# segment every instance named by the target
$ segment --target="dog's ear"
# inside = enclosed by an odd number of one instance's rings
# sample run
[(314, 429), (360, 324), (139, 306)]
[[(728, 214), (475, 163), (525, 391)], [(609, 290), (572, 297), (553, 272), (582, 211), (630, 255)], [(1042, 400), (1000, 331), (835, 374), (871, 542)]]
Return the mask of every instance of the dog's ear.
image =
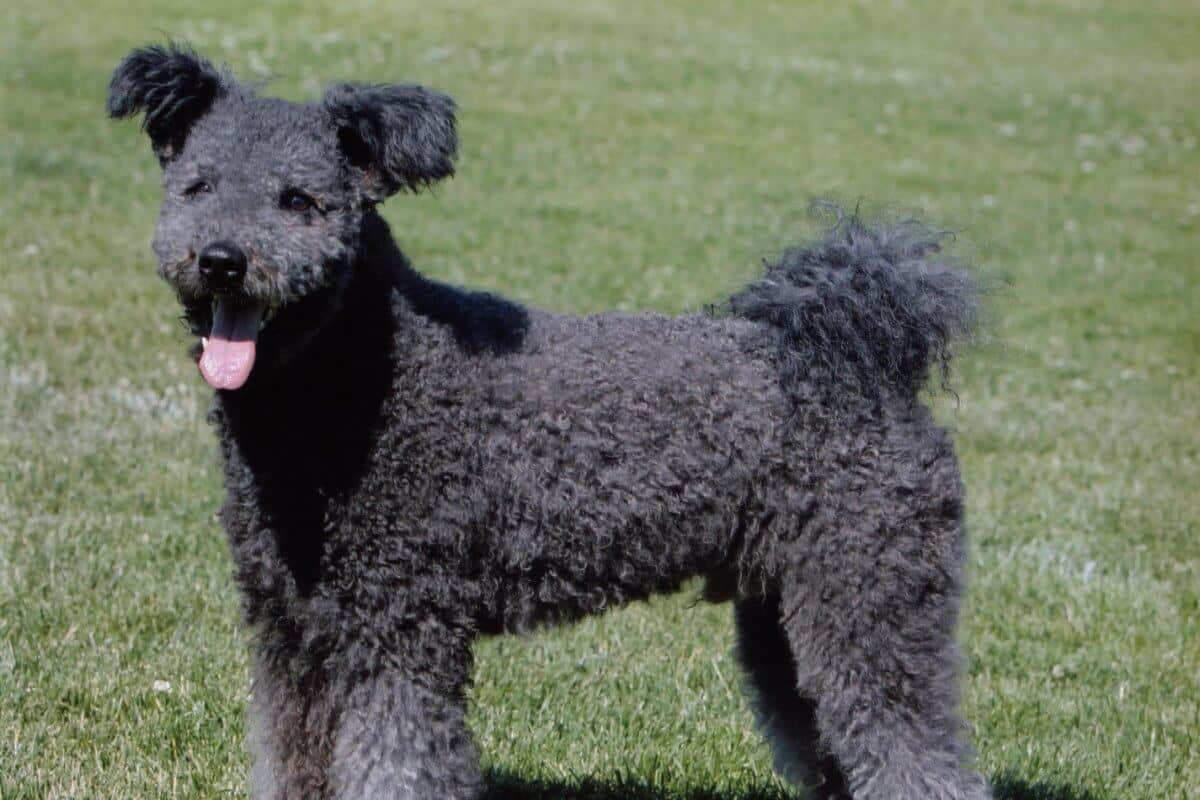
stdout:
[(142, 127), (147, 133), (160, 162), (164, 164), (179, 153), (193, 123), (209, 109), (215, 99), (227, 88), (226, 77), (209, 62), (184, 45), (172, 43), (165, 47), (154, 45), (136, 49), (123, 59), (112, 75), (106, 107), (109, 115), (114, 118), (125, 118), (144, 111)]
[(381, 200), (401, 190), (415, 191), (454, 174), (453, 162), (457, 153), (456, 104), (448, 95), (416, 85), (361, 85), (342, 83), (331, 86), (325, 94), (323, 105), (334, 124), (342, 151), (352, 166), (360, 171), (366, 196), (373, 200)]

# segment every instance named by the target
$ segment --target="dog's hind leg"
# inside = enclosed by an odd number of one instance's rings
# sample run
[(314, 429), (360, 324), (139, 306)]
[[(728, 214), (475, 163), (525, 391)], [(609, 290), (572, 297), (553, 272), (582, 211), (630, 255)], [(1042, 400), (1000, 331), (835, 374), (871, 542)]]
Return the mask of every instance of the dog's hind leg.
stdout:
[(958, 654), (954, 640), (964, 554), (960, 491), (950, 458), (937, 463), (923, 462), (920, 472), (892, 464), (883, 474), (840, 476), (828, 485), (840, 488), (804, 536), (780, 583), (782, 623), (794, 657), (799, 691), (815, 700), (815, 720), (820, 739), (844, 771), (850, 796), (857, 800), (985, 800), (991, 796), (984, 780), (967, 765), (970, 755), (957, 709)]
[(781, 625), (779, 597), (748, 598), (737, 601), (734, 611), (737, 634), (737, 654), (745, 672), (758, 723), (773, 749), (776, 772), (794, 783), (808, 787), (808, 800), (850, 800), (844, 777), (835, 759), (820, 746), (816, 724), (814, 702), (800, 694), (797, 688), (796, 665)]

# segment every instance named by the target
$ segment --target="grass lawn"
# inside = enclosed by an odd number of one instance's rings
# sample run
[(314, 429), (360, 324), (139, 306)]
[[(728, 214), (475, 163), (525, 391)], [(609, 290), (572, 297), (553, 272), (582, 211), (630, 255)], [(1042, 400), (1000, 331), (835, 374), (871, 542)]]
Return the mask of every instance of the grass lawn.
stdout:
[[(158, 168), (137, 125), (106, 122), (102, 108), (109, 71), (131, 46), (170, 34), (290, 97), (310, 96), (331, 78), (422, 80), (460, 99), (463, 151), (458, 178), (421, 197), (397, 197), (384, 209), (408, 254), (428, 273), (560, 310), (693, 309), (724, 297), (756, 272), (759, 257), (812, 230), (807, 204), (815, 195), (919, 212), (959, 232), (957, 250), (1007, 286), (993, 298), (992, 342), (968, 356), (940, 413), (957, 431), (970, 495), (972, 592), (964, 616), (965, 702), (984, 768), (1005, 800), (1200, 799), (1200, 103), (1200, 9), (1193, 1), (947, 2), (842, 3), (805, 11), (784, 3), (642, 2), (388, 4), (350, 0), (319, 14), (298, 1), (107, 4), (14, 0), (0, 15), (0, 798), (216, 798), (242, 795), (247, 667), (228, 555), (213, 514), (220, 496), (214, 441), (203, 420), (209, 396), (183, 352), (187, 341), (147, 248), (158, 204)], [(498, 798), (782, 800), (739, 688), (728, 608), (693, 605), (694, 593), (623, 610), (576, 627), (481, 645), (472, 721)]]

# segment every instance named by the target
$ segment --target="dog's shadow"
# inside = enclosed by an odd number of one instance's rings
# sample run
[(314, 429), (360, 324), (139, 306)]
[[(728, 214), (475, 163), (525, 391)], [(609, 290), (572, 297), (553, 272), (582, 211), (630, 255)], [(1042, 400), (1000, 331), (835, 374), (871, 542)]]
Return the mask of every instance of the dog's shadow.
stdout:
[(992, 777), (992, 784), (995, 800), (1099, 800), (1098, 796), (1087, 790), (1056, 782), (1043, 781), (1029, 782), (1008, 773), (1003, 773)]
[[(701, 788), (684, 789), (682, 795), (677, 791), (669, 791), (635, 779), (602, 779), (582, 778), (565, 781), (530, 779), (502, 770), (493, 770), (488, 773), (487, 788), (481, 800), (662, 800), (683, 798), (687, 800), (791, 800), (795, 797), (773, 784), (766, 783), (741, 789), (720, 791)], [(1043, 781), (1030, 782), (1004, 772), (992, 779), (995, 800), (1100, 800), (1094, 793), (1063, 784)]]
[[(504, 770), (490, 770), (487, 777), (487, 789), (480, 800), (655, 800), (678, 799), (681, 795), (678, 790), (669, 790), (635, 778), (615, 778), (599, 779), (584, 777), (567, 780), (530, 779)], [(684, 789), (681, 796), (687, 800), (791, 800), (791, 796), (776, 785), (765, 783), (735, 790), (720, 791), (696, 787)]]

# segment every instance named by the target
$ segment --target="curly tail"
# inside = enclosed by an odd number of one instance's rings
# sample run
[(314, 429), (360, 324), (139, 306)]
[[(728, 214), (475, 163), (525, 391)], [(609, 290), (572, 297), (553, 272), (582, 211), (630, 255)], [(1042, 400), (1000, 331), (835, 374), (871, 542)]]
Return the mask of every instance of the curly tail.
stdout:
[(765, 275), (729, 300), (733, 313), (772, 326), (780, 333), (786, 380), (843, 388), (874, 398), (886, 389), (913, 398), (928, 380), (932, 366), (938, 367), (943, 388), (947, 386), (954, 345), (974, 330), (980, 307), (979, 285), (962, 265), (942, 253), (941, 243), (947, 237), (914, 220), (869, 223), (834, 208), (838, 221), (822, 240), (787, 249), (776, 263), (767, 262)]

